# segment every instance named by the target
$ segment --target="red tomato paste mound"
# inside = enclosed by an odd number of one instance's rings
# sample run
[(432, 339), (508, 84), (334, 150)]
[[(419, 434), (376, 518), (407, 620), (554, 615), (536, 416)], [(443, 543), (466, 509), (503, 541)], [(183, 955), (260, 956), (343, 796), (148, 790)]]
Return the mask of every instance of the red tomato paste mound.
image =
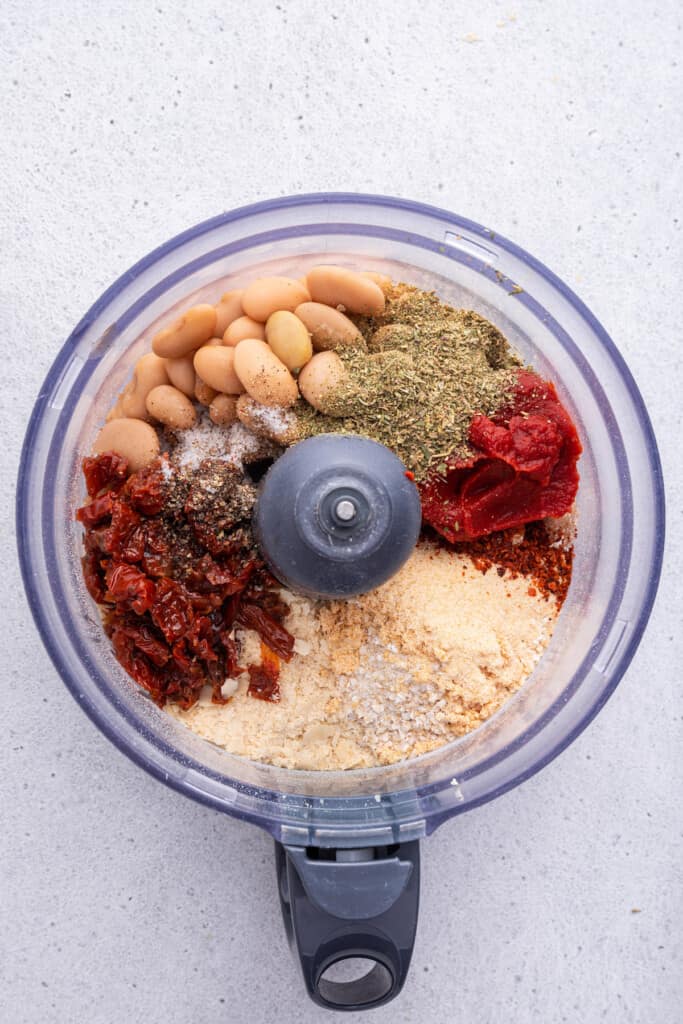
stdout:
[(492, 418), (476, 415), (470, 425), (469, 440), (474, 452), (466, 459), (449, 459), (445, 476), (433, 471), (420, 487), (424, 520), (451, 542), (471, 540), (501, 530), (550, 517), (559, 517), (570, 511), (576, 495), (579, 481), (577, 462), (582, 449), (575, 426), (558, 398), (554, 385), (528, 370), (519, 370), (510, 403)]

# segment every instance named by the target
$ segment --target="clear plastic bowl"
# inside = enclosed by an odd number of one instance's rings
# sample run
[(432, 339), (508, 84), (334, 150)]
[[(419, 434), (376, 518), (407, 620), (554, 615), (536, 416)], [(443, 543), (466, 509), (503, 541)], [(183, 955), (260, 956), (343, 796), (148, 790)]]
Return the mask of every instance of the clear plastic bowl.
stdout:
[[(270, 201), (225, 214), (183, 233), (139, 262), (97, 300), (62, 348), (42, 388), (27, 431), (18, 484), (18, 538), (25, 585), (38, 628), (56, 666), (72, 693), (100, 729), (133, 760), (176, 790), (227, 813), (257, 823), (285, 843), (337, 847), (401, 842), (428, 834), (445, 819), (495, 797), (540, 769), (580, 733), (610, 695), (631, 659), (649, 615), (658, 582), (663, 546), (663, 494), (660, 464), (651, 425), (631, 375), (608, 336), (579, 299), (539, 262), (493, 231), (436, 208), (389, 198), (348, 194), (323, 194)], [(81, 532), (72, 515), (82, 499), (81, 463), (110, 404), (160, 321), (191, 301), (215, 301), (222, 291), (265, 273), (299, 274), (319, 261), (371, 268), (436, 291), (449, 303), (475, 309), (495, 322), (525, 359), (553, 380), (576, 421), (583, 441), (574, 578), (552, 641), (531, 678), (497, 714), (473, 733), (418, 759), (371, 770), (309, 773), (286, 770), (237, 758), (203, 741), (152, 704), (116, 663), (80, 574)]]

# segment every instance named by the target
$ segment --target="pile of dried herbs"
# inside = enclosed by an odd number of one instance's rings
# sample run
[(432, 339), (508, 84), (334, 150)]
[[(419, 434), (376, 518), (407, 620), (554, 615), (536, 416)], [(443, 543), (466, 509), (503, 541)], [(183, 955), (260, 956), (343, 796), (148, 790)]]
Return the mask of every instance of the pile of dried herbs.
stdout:
[(479, 413), (490, 416), (504, 406), (520, 363), (497, 328), (475, 312), (454, 309), (440, 302), (437, 296), (400, 283), (389, 292), (385, 312), (377, 318), (355, 318), (365, 340), (367, 351), (356, 348), (338, 352), (348, 370), (347, 380), (331, 395), (335, 416), (323, 415), (302, 401), (296, 408), (301, 438), (328, 432), (360, 434), (384, 444), (394, 450), (418, 481), (425, 477), (430, 466), (438, 466), (450, 455), (464, 457), (468, 454), (467, 435), (472, 418)]

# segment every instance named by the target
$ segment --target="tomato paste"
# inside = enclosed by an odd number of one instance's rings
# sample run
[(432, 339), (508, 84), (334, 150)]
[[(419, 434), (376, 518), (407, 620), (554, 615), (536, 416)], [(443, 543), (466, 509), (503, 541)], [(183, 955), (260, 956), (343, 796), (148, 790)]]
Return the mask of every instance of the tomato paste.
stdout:
[(577, 462), (582, 449), (576, 429), (568, 413), (559, 400), (554, 385), (528, 370), (519, 370), (509, 404), (492, 417), (476, 415), (468, 429), (472, 453), (466, 459), (447, 459), (445, 474), (432, 471), (420, 488), (424, 520), (451, 542), (467, 541), (504, 529), (549, 517), (559, 517), (570, 511), (576, 495), (579, 481)]

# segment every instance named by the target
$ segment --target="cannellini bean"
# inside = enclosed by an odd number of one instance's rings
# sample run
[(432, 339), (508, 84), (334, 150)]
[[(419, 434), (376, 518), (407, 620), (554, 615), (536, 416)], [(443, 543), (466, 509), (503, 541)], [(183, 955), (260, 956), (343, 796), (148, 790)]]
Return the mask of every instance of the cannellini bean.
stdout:
[(244, 425), (254, 433), (282, 445), (293, 444), (299, 437), (299, 429), (296, 415), (288, 409), (282, 408), (276, 408), (264, 405), (250, 397), (247, 393), (237, 399), (236, 411), (239, 419)]
[(361, 271), (361, 276), (365, 277), (375, 282), (386, 296), (387, 292), (392, 288), (393, 283), (390, 277), (381, 273), (372, 271)]
[(373, 281), (359, 273), (337, 266), (317, 266), (307, 273), (308, 286), (312, 300), (336, 307), (341, 306), (353, 313), (367, 315), (376, 315), (382, 312), (385, 306), (384, 294), (379, 286)]
[(216, 391), (231, 394), (240, 394), (245, 390), (234, 370), (234, 366), (236, 349), (222, 345), (214, 346), (209, 344), (197, 350), (194, 357), (194, 367), (198, 377)]
[(218, 394), (209, 405), (209, 417), (216, 425), (227, 426), (237, 421), (237, 407), (238, 399), (235, 395), (222, 394)]
[(265, 327), (266, 339), (272, 351), (290, 371), (303, 367), (312, 356), (313, 352), (310, 334), (303, 322), (292, 312), (285, 310), (280, 310), (271, 314), (266, 323)]
[(201, 379), (199, 375), (195, 375), (195, 385), (194, 392), (196, 400), (203, 405), (209, 407), (217, 395), (219, 393), (212, 388)]
[(146, 408), (146, 397), (150, 390), (159, 385), (168, 383), (168, 378), (165, 361), (153, 353), (148, 353), (137, 360), (132, 379), (122, 391), (116, 404), (109, 414), (108, 419), (125, 418), (136, 418), (146, 420), (150, 418)]
[(346, 370), (339, 356), (333, 350), (316, 353), (299, 374), (298, 385), (302, 396), (314, 409), (329, 415), (335, 415), (330, 399), (331, 394), (344, 380), (346, 376)]
[(235, 346), (241, 341), (248, 338), (265, 340), (265, 325), (247, 316), (241, 316), (231, 323), (224, 333), (223, 338), (224, 345)]
[(316, 351), (334, 349), (352, 346), (366, 347), (362, 334), (350, 319), (333, 307), (317, 302), (308, 302), (300, 305), (295, 311), (297, 317), (302, 320), (311, 335), (313, 347)]
[(166, 426), (176, 429), (187, 429), (195, 424), (197, 418), (195, 408), (191, 400), (180, 390), (170, 385), (160, 385), (149, 392), (146, 403), (149, 414)]
[(265, 342), (254, 339), (247, 339), (240, 342), (234, 351), (234, 370), (249, 395), (263, 405), (288, 407), (294, 404), (298, 397), (296, 382), (287, 368), (277, 357)]
[(121, 408), (121, 397), (120, 395), (115, 404), (110, 409), (106, 415), (105, 419), (108, 423), (113, 420), (122, 418), (123, 414)]
[(108, 451), (113, 451), (127, 459), (131, 472), (137, 472), (158, 457), (160, 448), (157, 432), (150, 424), (135, 418), (120, 418), (109, 422), (100, 431), (93, 446), (93, 454), (101, 454)]
[(291, 278), (274, 276), (256, 279), (246, 288), (242, 297), (242, 306), (247, 315), (258, 321), (265, 322), (272, 313), (281, 310), (293, 311), (300, 303), (310, 300), (310, 295), (307, 289), (300, 281)]
[(186, 355), (194, 350), (214, 336), (217, 317), (215, 306), (206, 304), (200, 304), (189, 309), (172, 324), (156, 334), (152, 341), (153, 352), (160, 356), (170, 358), (176, 358)]
[(193, 363), (193, 357), (190, 355), (174, 359), (166, 359), (166, 369), (170, 383), (181, 391), (190, 398), (194, 398), (195, 374)]
[(234, 290), (225, 292), (215, 307), (216, 311), (216, 324), (214, 328), (215, 335), (222, 337), (229, 325), (235, 320), (243, 315), (242, 303), (241, 301), (243, 290)]

